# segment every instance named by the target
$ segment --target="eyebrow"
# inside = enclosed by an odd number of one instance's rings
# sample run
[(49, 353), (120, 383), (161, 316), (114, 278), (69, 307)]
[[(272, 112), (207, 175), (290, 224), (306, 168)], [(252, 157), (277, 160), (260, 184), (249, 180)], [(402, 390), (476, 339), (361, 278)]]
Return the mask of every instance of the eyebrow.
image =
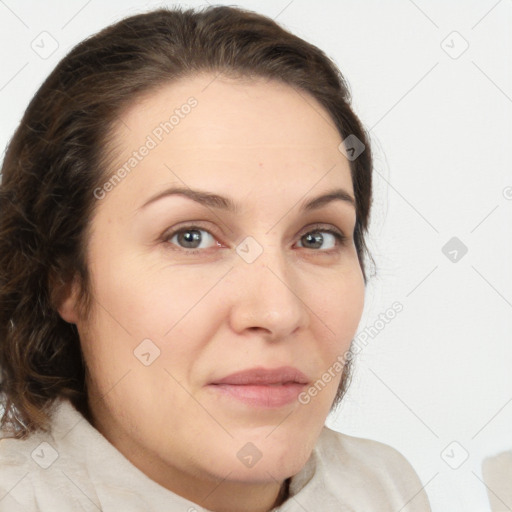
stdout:
[[(229, 212), (236, 213), (239, 211), (239, 206), (230, 198), (209, 192), (180, 187), (171, 187), (153, 196), (138, 209), (141, 210), (153, 203), (167, 197), (180, 196), (188, 198), (207, 207), (224, 210)], [(313, 198), (301, 205), (300, 211), (310, 211), (318, 209), (334, 201), (339, 200), (349, 204), (354, 208), (356, 207), (355, 200), (347, 191), (341, 188), (338, 188)]]

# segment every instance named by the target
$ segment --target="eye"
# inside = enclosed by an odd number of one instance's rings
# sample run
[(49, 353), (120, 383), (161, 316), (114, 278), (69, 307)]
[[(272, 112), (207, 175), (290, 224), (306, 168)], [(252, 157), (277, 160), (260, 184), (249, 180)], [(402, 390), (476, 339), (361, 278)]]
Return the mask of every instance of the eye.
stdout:
[(322, 251), (328, 252), (336, 249), (336, 246), (342, 245), (345, 240), (345, 236), (340, 232), (330, 229), (316, 229), (308, 232), (301, 237), (299, 241), (300, 247), (311, 249), (321, 249)]
[[(169, 232), (163, 236), (163, 241), (172, 246), (172, 248), (190, 255), (198, 254), (214, 247), (224, 247), (208, 230), (196, 225), (191, 225)], [(311, 249), (316, 252), (327, 253), (338, 251), (347, 239), (340, 231), (330, 228), (319, 227), (319, 228), (308, 231), (299, 238), (298, 247), (306, 249)]]
[[(203, 250), (220, 245), (210, 232), (202, 228), (195, 226), (190, 226), (168, 234), (165, 238), (166, 241), (177, 246), (182, 249), (196, 249)], [(194, 251), (186, 251), (189, 252), (196, 252)]]

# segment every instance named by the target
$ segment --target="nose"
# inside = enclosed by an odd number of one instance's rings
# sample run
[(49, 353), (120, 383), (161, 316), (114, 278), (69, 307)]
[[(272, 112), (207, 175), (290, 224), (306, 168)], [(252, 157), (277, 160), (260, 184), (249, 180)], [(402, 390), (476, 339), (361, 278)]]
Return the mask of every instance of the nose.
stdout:
[(231, 328), (236, 332), (240, 334), (246, 331), (254, 331), (259, 332), (268, 340), (275, 341), (286, 338), (297, 331), (308, 327), (310, 318), (304, 290), (304, 286), (307, 282), (304, 277), (300, 280), (300, 275), (278, 250), (273, 251), (266, 249), (260, 257), (253, 263), (239, 261), (231, 276), (233, 296), (230, 318)]

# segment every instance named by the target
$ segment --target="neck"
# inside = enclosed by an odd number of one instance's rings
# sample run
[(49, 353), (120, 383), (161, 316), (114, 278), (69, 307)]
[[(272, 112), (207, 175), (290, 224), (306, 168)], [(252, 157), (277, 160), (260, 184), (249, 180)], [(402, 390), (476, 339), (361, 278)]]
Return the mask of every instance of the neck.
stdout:
[[(287, 480), (280, 485), (278, 484), (266, 485), (264, 484), (257, 486), (249, 484), (243, 484), (235, 485), (231, 482), (224, 487), (225, 482), (218, 483), (216, 488), (203, 500), (188, 498), (201, 506), (215, 512), (240, 512), (241, 509), (245, 512), (268, 512), (285, 502), (288, 496), (289, 481)], [(204, 485), (202, 488), (204, 493)]]
[[(261, 483), (241, 482), (208, 476), (186, 473), (168, 464), (158, 457), (149, 457), (144, 449), (127, 436), (121, 434), (122, 430), (114, 427), (116, 425), (103, 424), (89, 409), (87, 417), (88, 421), (99, 431), (135, 466), (155, 482), (176, 494), (214, 512), (268, 512), (285, 502), (289, 496), (289, 483), (290, 479), (280, 482), (276, 480)], [(112, 435), (113, 430), (117, 435)]]

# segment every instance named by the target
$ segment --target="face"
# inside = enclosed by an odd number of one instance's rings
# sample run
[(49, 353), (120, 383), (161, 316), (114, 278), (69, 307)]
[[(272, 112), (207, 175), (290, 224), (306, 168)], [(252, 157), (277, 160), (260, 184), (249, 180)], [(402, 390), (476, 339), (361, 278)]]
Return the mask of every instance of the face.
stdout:
[[(326, 112), (313, 98), (279, 83), (258, 80), (251, 83), (205, 75), (186, 79), (147, 95), (123, 113), (115, 133), (116, 162), (110, 170), (117, 175), (96, 191), (96, 210), (92, 219), (87, 253), (94, 307), (88, 320), (74, 318), (72, 297), (61, 309), (61, 315), (77, 323), (89, 376), (89, 402), (94, 424), (128, 459), (157, 482), (183, 495), (192, 495), (198, 481), (225, 479), (242, 484), (273, 484), (299, 472), (309, 457), (334, 399), (342, 375), (335, 361), (348, 350), (363, 311), (364, 282), (352, 236), (356, 220), (349, 163), (338, 147), (342, 139)], [(331, 377), (304, 399), (304, 392), (329, 370)]]

